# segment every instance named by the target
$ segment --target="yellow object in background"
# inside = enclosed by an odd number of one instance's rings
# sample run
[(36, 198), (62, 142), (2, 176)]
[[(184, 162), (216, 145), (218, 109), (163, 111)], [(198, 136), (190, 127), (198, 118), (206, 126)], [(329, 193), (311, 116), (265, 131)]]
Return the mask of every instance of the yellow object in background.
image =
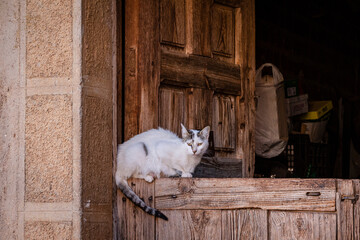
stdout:
[(331, 110), (333, 108), (332, 101), (309, 101), (308, 112), (302, 115), (301, 116), (301, 120), (318, 120)]

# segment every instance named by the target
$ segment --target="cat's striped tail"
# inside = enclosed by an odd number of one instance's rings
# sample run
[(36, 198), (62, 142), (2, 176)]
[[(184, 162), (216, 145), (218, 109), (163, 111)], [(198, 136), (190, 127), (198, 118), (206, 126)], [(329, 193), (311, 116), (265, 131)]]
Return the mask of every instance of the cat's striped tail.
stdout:
[(118, 188), (122, 191), (125, 196), (137, 206), (139, 207), (145, 212), (156, 217), (162, 218), (163, 219), (167, 221), (169, 219), (163, 213), (156, 209), (146, 205), (146, 203), (138, 196), (135, 193), (130, 187), (128, 184), (126, 179), (116, 179), (116, 183)]

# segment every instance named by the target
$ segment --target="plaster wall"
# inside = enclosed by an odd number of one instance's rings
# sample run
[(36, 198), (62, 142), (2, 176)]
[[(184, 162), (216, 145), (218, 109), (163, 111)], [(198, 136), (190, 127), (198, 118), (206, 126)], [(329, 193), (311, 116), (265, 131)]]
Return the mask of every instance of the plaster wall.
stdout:
[(113, 148), (113, 110), (114, 56), (114, 1), (88, 0), (0, 0), (0, 84), (0, 237), (6, 239), (112, 239), (112, 170)]
[(19, 1), (7, 1), (1, 0), (0, 3), (0, 236), (4, 239), (16, 239), (18, 232), (18, 213), (17, 190), (17, 177), (18, 161), (22, 158), (20, 150), (19, 141), (21, 137), (21, 130), (19, 126), (20, 104), (20, 98), (24, 98), (24, 93), (21, 87), (20, 78), (21, 80), (20, 61), (20, 5)]

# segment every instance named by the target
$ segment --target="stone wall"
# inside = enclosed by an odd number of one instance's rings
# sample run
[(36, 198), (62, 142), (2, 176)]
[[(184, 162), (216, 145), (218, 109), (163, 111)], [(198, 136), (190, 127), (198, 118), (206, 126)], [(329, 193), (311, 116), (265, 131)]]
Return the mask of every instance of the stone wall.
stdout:
[(113, 136), (113, 123), (112, 119), (113, 111), (112, 105), (113, 101), (112, 93), (113, 89), (113, 50), (112, 44), (113, 34), (112, 1), (94, 0), (89, 1), (83, 1), (83, 48), (82, 57), (83, 61), (82, 72), (83, 80), (82, 103), (82, 147), (82, 193), (83, 219), (83, 235), (85, 239), (90, 239), (97, 235), (101, 235), (103, 240), (111, 238), (112, 232), (112, 162), (113, 148), (112, 144)]
[(0, 2), (0, 109), (0, 237), (6, 239), (95, 239), (112, 239), (112, 175), (113, 143), (113, 115), (114, 51), (114, 1), (88, 0), (5, 0)]
[(17, 195), (17, 172), (19, 160), (24, 158), (20, 151), (19, 140), (24, 137), (20, 133), (20, 102), (23, 102), (24, 96), (24, 92), (22, 88), (23, 83), (20, 82), (20, 23), (20, 16), (19, 9), (20, 5), (18, 1), (0, 1), (0, 236), (4, 239), (16, 239), (18, 232), (18, 202), (16, 201)]

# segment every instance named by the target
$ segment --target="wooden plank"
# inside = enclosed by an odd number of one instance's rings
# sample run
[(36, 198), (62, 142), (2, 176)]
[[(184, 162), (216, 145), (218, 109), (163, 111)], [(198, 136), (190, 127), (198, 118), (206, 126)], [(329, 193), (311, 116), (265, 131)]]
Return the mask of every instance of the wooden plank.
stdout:
[[(242, 26), (239, 28), (235, 28), (241, 33), (235, 33), (236, 40), (235, 51), (235, 63), (241, 65), (241, 76), (244, 92), (242, 100), (244, 104), (244, 111), (240, 114), (244, 114), (244, 118), (242, 134), (242, 138), (240, 142), (241, 148), (244, 154), (243, 159), (243, 177), (253, 177), (255, 166), (255, 140), (254, 136), (255, 124), (255, 73), (256, 69), (255, 60), (255, 0), (241, 0), (240, 4), (240, 8), (236, 9), (235, 24)], [(240, 41), (237, 36), (242, 36)], [(238, 56), (237, 53), (241, 53)]]
[(187, 101), (187, 120), (188, 120), (187, 124), (188, 128), (193, 129), (202, 129), (207, 126), (211, 126), (212, 114), (212, 106), (211, 104), (213, 92), (207, 89), (191, 88), (186, 89)]
[[(354, 204), (354, 239), (360, 239), (360, 202), (358, 199)], [(356, 195), (360, 197), (360, 180), (358, 179), (354, 180), (353, 181), (353, 182), (355, 194)]]
[(159, 20), (160, 18), (159, 14), (160, 10), (159, 1), (153, 1), (141, 0), (141, 8), (139, 16), (139, 25), (138, 25), (141, 35), (138, 41), (138, 80), (141, 84), (141, 105), (139, 122), (140, 132), (141, 132), (158, 127), (158, 100), (160, 81), (160, 24)]
[(233, 8), (218, 4), (214, 4), (212, 8), (211, 29), (212, 29), (211, 34), (211, 42), (212, 50), (213, 54), (228, 58), (233, 58), (230, 62), (234, 62), (234, 17)]
[(232, 64), (223, 64), (219, 61), (211, 60), (213, 61), (208, 61), (206, 70), (205, 75), (208, 81), (210, 88), (215, 91), (225, 93), (241, 96), (242, 92), (242, 82), (240, 76), (240, 66)]
[[(236, 141), (236, 158), (241, 159), (242, 163), (244, 161), (244, 151), (243, 147), (244, 145), (243, 141), (245, 132), (245, 119), (244, 112), (245, 107), (243, 101), (241, 104), (241, 98), (240, 96), (236, 96), (235, 101), (235, 119), (236, 123), (235, 127)], [(243, 172), (244, 174), (244, 170), (242, 169), (241, 176), (244, 177)], [(242, 168), (247, 165), (243, 163), (242, 164)], [(246, 162), (248, 162), (247, 159)]]
[[(180, 178), (174, 179), (164, 178), (158, 179), (155, 183), (155, 207), (161, 209), (227, 209), (254, 208), (265, 209), (294, 210), (335, 211), (335, 180), (331, 179), (238, 179), (193, 178), (189, 179)], [(308, 195), (314, 192), (316, 196)]]
[(241, 90), (240, 67), (237, 65), (219, 61), (207, 57), (195, 56), (192, 55), (188, 56), (182, 54), (170, 53), (163, 51), (161, 55), (161, 82), (164, 84), (186, 87), (194, 87), (206, 89), (210, 89), (217, 92), (222, 92), (235, 95), (241, 95)]
[(338, 191), (337, 194), (336, 205), (338, 217), (337, 216), (338, 238), (339, 240), (344, 239), (354, 239), (354, 208), (352, 200), (341, 200), (345, 197), (354, 196), (354, 188), (352, 180), (337, 180), (337, 187)]
[(210, 0), (192, 0), (191, 3), (191, 12), (188, 13), (190, 18), (192, 19), (192, 28), (191, 26), (192, 34), (192, 54), (204, 56), (211, 57), (210, 35), (211, 31), (210, 26), (210, 16), (211, 18), (210, 12), (212, 1)]
[(215, 3), (217, 3), (221, 4), (235, 8), (241, 7), (241, 4), (242, 0), (215, 0)]
[(207, 126), (211, 126), (212, 112), (211, 106), (212, 92), (206, 89), (190, 88), (185, 89), (168, 86), (163, 86), (160, 88), (159, 105), (160, 108), (159, 113), (159, 126), (174, 132), (181, 136), (181, 132), (180, 123), (183, 123), (187, 127), (191, 129), (202, 129)]
[[(122, 88), (123, 80), (123, 51), (122, 47), (123, 31), (123, 23), (122, 19), (123, 15), (123, 0), (115, 1), (116, 9), (115, 15), (116, 21), (116, 43), (116, 77), (117, 81), (114, 83), (114, 89), (116, 89), (115, 100), (116, 104), (115, 105), (116, 110), (114, 111), (115, 119), (112, 123), (116, 125), (113, 128), (113, 146), (116, 146), (122, 142), (122, 121), (123, 123), (122, 114), (122, 108), (123, 86)], [(113, 180), (112, 183), (113, 185), (112, 196), (113, 204), (112, 208), (113, 216), (113, 239), (119, 239), (120, 235), (119, 223), (120, 219), (118, 213), (118, 208), (117, 203), (118, 199), (116, 182)], [(117, 152), (117, 148), (113, 147), (113, 179), (116, 179), (115, 178), (117, 162), (116, 159)]]
[(160, 108), (159, 113), (159, 126), (172, 131), (180, 136), (181, 136), (181, 123), (187, 125), (186, 116), (186, 99), (185, 94), (183, 89), (165, 88), (160, 88), (159, 105)]
[(185, 4), (184, 0), (160, 0), (160, 26), (161, 42), (164, 44), (168, 44), (172, 46), (177, 47), (183, 48), (186, 44), (185, 39)]
[(298, 239), (296, 240), (320, 239), (327, 240), (336, 239), (336, 213), (327, 213), (305, 212), (293, 212), (271, 211), (269, 217), (269, 239)]
[(248, 209), (246, 210), (226, 210), (222, 211), (222, 222), (221, 226), (222, 230), (222, 239), (226, 240), (241, 239), (268, 239), (267, 226), (268, 221), (267, 218), (267, 211), (263, 210)]
[(135, 0), (125, 4), (125, 59), (124, 100), (124, 141), (139, 133), (158, 126), (158, 92), (160, 81), (160, 43), (159, 2), (155, 1), (150, 2), (143, 0)]
[[(125, 197), (119, 189), (117, 193), (118, 194), (117, 203), (118, 209), (119, 223), (119, 239), (142, 239), (146, 240), (155, 238), (155, 217), (147, 214)], [(154, 184), (152, 183), (150, 184), (140, 179), (129, 179), (129, 184), (137, 195), (144, 199), (145, 203), (153, 207), (155, 202), (152, 200), (154, 195)]]
[(212, 129), (214, 132), (214, 144), (215, 150), (228, 151), (234, 151), (236, 146), (235, 135), (235, 128), (236, 130), (235, 123), (235, 100), (233, 96), (220, 95), (218, 94), (213, 96), (213, 118)]
[(117, 135), (116, 133), (118, 143), (122, 143), (122, 121), (123, 123), (122, 115), (122, 111), (123, 105), (122, 107), (123, 89), (123, 53), (122, 45), (123, 33), (123, 26), (122, 17), (123, 0), (121, 0), (116, 2), (116, 51), (116, 59), (117, 67), (116, 65), (117, 74), (116, 72), (117, 84), (116, 82), (117, 94), (116, 111)]
[(139, 125), (140, 99), (139, 92), (140, 88), (139, 83), (137, 79), (137, 52), (138, 30), (138, 17), (139, 1), (131, 1), (125, 5), (125, 18), (126, 20), (124, 24), (125, 43), (124, 52), (124, 85), (123, 92), (125, 101), (123, 102), (124, 112), (124, 137), (123, 142), (129, 139), (133, 136), (139, 133)]
[(174, 54), (162, 52), (161, 57), (161, 82), (167, 84), (184, 87), (194, 87), (207, 88), (206, 81), (204, 74), (204, 71), (206, 67), (206, 59), (202, 58), (188, 57), (182, 54)]
[(178, 210), (174, 211), (166, 211), (162, 212), (169, 218), (169, 221), (164, 221), (160, 219), (157, 219), (156, 230), (156, 239), (180, 239), (187, 240), (204, 239), (202, 240), (212, 239), (216, 240), (221, 239), (221, 211), (216, 211), (210, 210), (206, 211), (200, 210)]

